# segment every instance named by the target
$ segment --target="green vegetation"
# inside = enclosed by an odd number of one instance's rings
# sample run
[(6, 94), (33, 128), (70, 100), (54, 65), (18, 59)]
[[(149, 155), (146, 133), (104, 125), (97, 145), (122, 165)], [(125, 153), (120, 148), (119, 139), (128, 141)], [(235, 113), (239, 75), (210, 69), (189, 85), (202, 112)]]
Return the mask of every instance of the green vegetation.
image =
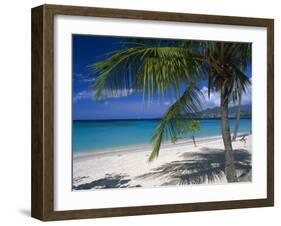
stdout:
[(177, 132), (181, 135), (177, 137), (172, 137), (171, 141), (173, 142), (171, 143), (176, 143), (178, 139), (183, 138), (186, 133), (191, 133), (194, 146), (196, 147), (195, 134), (196, 132), (200, 131), (201, 127), (200, 125), (200, 121), (198, 120), (191, 120), (186, 123), (186, 121), (177, 121), (176, 124), (176, 129), (180, 132)]

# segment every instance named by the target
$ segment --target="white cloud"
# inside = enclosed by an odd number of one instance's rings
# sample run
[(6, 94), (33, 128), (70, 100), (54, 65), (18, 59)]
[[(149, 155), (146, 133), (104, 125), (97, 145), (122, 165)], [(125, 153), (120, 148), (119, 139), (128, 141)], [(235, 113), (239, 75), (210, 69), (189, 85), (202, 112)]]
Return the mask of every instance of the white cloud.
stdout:
[[(118, 98), (127, 96), (131, 95), (134, 91), (133, 89), (126, 90), (119, 90), (121, 89), (115, 90), (113, 93), (112, 91), (108, 89), (105, 89), (104, 88), (102, 97), (99, 98), (99, 100), (102, 100), (114, 98)], [(88, 90), (86, 91), (82, 91), (76, 94), (73, 98), (73, 102), (77, 102), (84, 99), (94, 98), (95, 96), (95, 91)]]
[(251, 104), (252, 102), (252, 90), (250, 86), (249, 89), (243, 94), (242, 99), (242, 104)]
[(77, 102), (77, 101), (89, 98), (92, 98), (94, 96), (92, 91), (82, 91), (78, 93), (73, 97), (73, 102)]
[(74, 72), (73, 77), (75, 82), (82, 83), (91, 83), (95, 81), (97, 79), (95, 78), (88, 73), (89, 74), (75, 73)]
[[(202, 108), (204, 109), (216, 107), (220, 106), (220, 94), (217, 92), (212, 92), (210, 93), (210, 97), (208, 97), (208, 88), (204, 86), (203, 88), (202, 86), (201, 92), (203, 93), (204, 97), (204, 98), (202, 101)], [(251, 104), (252, 100), (252, 98), (251, 85), (243, 95), (242, 98), (242, 105)], [(230, 106), (233, 106), (237, 104), (232, 102), (231, 104), (230, 102)]]
[(171, 105), (171, 102), (169, 101), (166, 101), (162, 104), (169, 106), (167, 105)]
[(131, 95), (134, 91), (134, 89), (123, 89), (125, 90), (118, 89), (113, 92), (112, 91), (108, 89), (104, 89), (103, 91), (103, 95), (102, 95), (101, 99), (114, 98), (118, 98)]
[(216, 92), (212, 92), (210, 93), (210, 97), (208, 97), (208, 88), (204, 86), (203, 88), (202, 86), (201, 92), (203, 93), (204, 97), (202, 101), (202, 107), (203, 109), (212, 108), (220, 105), (220, 94)]
[(88, 83), (93, 82), (97, 79), (95, 78), (85, 78), (81, 81), (83, 82), (87, 82), (85, 83), (90, 82)]

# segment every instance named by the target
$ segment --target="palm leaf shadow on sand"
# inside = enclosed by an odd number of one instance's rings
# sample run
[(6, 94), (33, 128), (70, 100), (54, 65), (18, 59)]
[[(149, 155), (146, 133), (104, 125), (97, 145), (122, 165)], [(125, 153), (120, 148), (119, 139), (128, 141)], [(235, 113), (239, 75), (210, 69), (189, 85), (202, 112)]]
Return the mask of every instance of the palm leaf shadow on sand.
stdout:
[[(224, 150), (220, 149), (201, 148), (201, 152), (184, 152), (181, 156), (184, 160), (175, 161), (161, 165), (161, 166), (156, 168), (151, 172), (139, 176), (135, 179), (150, 179), (164, 177), (166, 182), (162, 184), (163, 186), (170, 185), (198, 184), (207, 182), (211, 183), (223, 178), (225, 176), (224, 172), (225, 164)], [(248, 151), (243, 149), (238, 149), (240, 150), (235, 150), (235, 161), (238, 178), (239, 176), (239, 181), (251, 181), (251, 155)]]
[(95, 188), (96, 189), (113, 188), (117, 188), (136, 187), (140, 187), (140, 185), (133, 186), (129, 186), (130, 179), (128, 179), (128, 175), (122, 174), (106, 174), (104, 178), (101, 178), (88, 183), (81, 184), (76, 186), (73, 185), (73, 190), (87, 190)]

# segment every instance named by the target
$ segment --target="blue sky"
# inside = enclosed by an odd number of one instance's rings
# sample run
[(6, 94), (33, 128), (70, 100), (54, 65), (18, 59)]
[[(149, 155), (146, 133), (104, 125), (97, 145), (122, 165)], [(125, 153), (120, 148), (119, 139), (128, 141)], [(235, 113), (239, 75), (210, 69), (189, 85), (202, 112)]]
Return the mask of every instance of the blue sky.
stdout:
[[(72, 108), (74, 120), (82, 120), (119, 119), (126, 119), (157, 118), (161, 117), (164, 113), (174, 101), (174, 97), (153, 98), (149, 104), (147, 100), (143, 100), (142, 94), (138, 94), (132, 89), (125, 93), (123, 92), (118, 95), (112, 96), (110, 92), (105, 92), (105, 97), (100, 100), (94, 100), (94, 90), (92, 90), (90, 86), (95, 80), (97, 76), (86, 66), (97, 62), (106, 58), (105, 53), (123, 48), (120, 43), (123, 39), (122, 38), (106, 36), (80, 35), (73, 35), (72, 44), (72, 79), (73, 83), (72, 87), (73, 91), (73, 106)], [(219, 95), (214, 93), (208, 98), (204, 104), (204, 108), (209, 108), (218, 106), (219, 102)], [(251, 102), (251, 93), (250, 91), (244, 96), (243, 103), (247, 104)], [(206, 93), (205, 83), (201, 83), (201, 90)], [(250, 78), (251, 74), (249, 69), (247, 73)]]

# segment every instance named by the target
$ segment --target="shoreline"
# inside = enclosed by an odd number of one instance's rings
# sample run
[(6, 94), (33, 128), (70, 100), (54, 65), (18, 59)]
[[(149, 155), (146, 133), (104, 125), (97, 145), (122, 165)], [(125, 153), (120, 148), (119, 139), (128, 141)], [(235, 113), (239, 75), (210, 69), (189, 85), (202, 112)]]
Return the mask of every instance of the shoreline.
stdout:
[[(88, 158), (86, 157), (105, 155), (112, 154), (116, 154), (130, 152), (135, 152), (147, 150), (152, 148), (152, 144), (150, 143), (146, 143), (142, 144), (139, 144), (122, 146), (109, 148), (105, 148), (93, 150), (82, 151), (79, 153), (73, 153), (73, 160), (83, 158)], [(193, 145), (193, 142), (191, 138), (182, 138), (184, 139), (180, 139), (174, 144), (169, 141), (166, 141), (161, 144), (161, 149), (173, 148), (182, 146), (183, 145)], [(222, 139), (221, 135), (216, 135), (214, 136), (210, 136), (195, 138), (196, 140), (196, 144), (202, 144), (207, 143), (213, 141), (218, 141)], [(239, 133), (237, 134), (237, 138), (238, 138), (244, 135), (249, 136), (251, 132), (242, 132), (244, 133)]]

